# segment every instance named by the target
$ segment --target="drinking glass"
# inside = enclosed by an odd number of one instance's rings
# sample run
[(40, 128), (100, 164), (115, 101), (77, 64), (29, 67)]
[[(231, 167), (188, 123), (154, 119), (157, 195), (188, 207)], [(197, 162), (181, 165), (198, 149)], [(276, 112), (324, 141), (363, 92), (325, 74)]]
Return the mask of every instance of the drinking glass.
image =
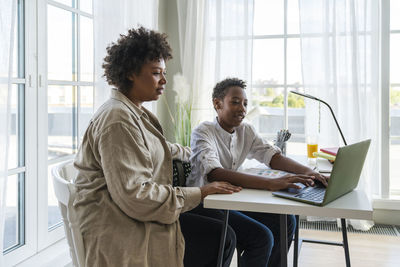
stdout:
[(313, 154), (314, 152), (318, 152), (318, 137), (315, 135), (310, 135), (306, 137), (307, 147), (307, 156), (309, 164), (314, 165), (316, 164), (316, 158)]

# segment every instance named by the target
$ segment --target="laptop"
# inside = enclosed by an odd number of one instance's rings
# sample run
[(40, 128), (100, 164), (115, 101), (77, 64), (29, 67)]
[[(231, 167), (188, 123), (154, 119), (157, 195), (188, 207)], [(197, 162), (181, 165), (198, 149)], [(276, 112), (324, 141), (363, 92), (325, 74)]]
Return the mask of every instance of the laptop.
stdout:
[(361, 142), (339, 148), (333, 167), (327, 187), (318, 184), (313, 187), (309, 187), (299, 184), (303, 188), (299, 189), (289, 189), (273, 192), (272, 194), (276, 196), (286, 198), (319, 206), (323, 206), (345, 194), (353, 190), (357, 186), (365, 160), (370, 144), (371, 140), (369, 139)]

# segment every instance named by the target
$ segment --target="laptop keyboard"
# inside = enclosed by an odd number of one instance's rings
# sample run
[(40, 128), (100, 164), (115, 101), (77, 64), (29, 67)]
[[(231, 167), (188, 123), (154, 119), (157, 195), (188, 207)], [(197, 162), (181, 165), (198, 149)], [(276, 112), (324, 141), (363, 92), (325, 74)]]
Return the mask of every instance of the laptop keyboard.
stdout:
[(321, 187), (310, 187), (304, 190), (300, 193), (294, 196), (295, 197), (303, 199), (308, 200), (315, 202), (321, 202), (323, 201), (326, 189), (327, 188)]

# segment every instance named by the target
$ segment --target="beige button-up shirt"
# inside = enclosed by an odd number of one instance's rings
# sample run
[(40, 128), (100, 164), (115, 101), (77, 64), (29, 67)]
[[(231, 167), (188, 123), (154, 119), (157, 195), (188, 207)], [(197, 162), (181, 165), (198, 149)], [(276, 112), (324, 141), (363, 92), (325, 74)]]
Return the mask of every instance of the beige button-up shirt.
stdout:
[(75, 167), (80, 171), (75, 181), (77, 188), (77, 197), (74, 202), (74, 210), (79, 219), (86, 255), (86, 266), (106, 267), (149, 266), (183, 266), (184, 242), (178, 219), (180, 214), (197, 206), (202, 198), (199, 187), (172, 187), (172, 159), (189, 160), (190, 149), (167, 142), (163, 135), (160, 124), (154, 115), (144, 108), (140, 109), (119, 91), (113, 89), (111, 99), (101, 106), (90, 122), (75, 160)]

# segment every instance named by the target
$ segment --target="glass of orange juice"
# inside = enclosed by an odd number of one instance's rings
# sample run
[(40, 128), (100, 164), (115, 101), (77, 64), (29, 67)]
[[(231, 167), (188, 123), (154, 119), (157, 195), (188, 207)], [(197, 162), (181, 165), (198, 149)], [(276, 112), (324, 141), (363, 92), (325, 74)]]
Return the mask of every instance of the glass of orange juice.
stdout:
[(307, 157), (310, 164), (316, 164), (316, 158), (313, 154), (314, 152), (318, 152), (318, 137), (315, 135), (309, 135), (311, 136), (307, 136), (306, 140), (307, 144)]

